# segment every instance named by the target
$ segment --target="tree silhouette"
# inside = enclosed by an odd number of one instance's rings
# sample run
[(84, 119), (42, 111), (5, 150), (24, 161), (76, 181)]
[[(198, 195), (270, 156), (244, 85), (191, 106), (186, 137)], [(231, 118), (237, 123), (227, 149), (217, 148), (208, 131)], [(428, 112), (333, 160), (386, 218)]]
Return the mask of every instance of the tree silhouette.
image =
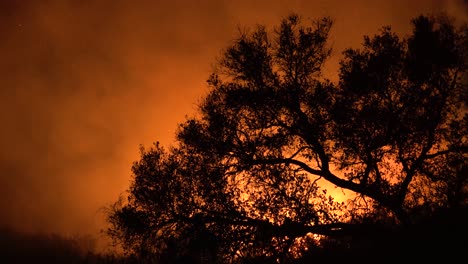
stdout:
[[(331, 52), (327, 40), (332, 24), (332, 19), (322, 18), (305, 25), (298, 15), (291, 14), (273, 32), (260, 25), (250, 32), (244, 32), (227, 48), (208, 82), (210, 89), (200, 106), (198, 115), (181, 124), (177, 133), (177, 142), (167, 150), (157, 143), (150, 149), (141, 148), (141, 159), (132, 166), (134, 177), (126, 201), (117, 203), (109, 215), (111, 226), (108, 232), (130, 252), (143, 258), (204, 263), (255, 261), (287, 262), (308, 255), (314, 249), (332, 243), (348, 243), (347, 238), (379, 233), (382, 227), (410, 226), (448, 210), (466, 211), (468, 187), (467, 166), (467, 26), (458, 26), (447, 16), (421, 16), (412, 20), (413, 33), (402, 39), (388, 27), (384, 27), (376, 36), (365, 36), (361, 49), (347, 49), (340, 64), (339, 81), (335, 83), (322, 77), (322, 68)], [(348, 202), (336, 202), (319, 183), (318, 179), (355, 194)]]

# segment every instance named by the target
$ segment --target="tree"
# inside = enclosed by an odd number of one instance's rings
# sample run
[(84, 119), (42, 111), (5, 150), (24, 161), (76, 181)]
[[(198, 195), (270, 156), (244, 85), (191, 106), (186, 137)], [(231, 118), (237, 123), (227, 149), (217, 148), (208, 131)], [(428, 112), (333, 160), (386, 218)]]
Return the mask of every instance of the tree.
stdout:
[[(335, 83), (322, 77), (322, 68), (331, 51), (326, 42), (332, 25), (332, 19), (323, 18), (304, 25), (298, 15), (293, 14), (283, 19), (279, 27), (270, 32), (263, 25), (242, 34), (226, 50), (215, 71), (208, 80), (209, 92), (200, 106), (199, 114), (180, 125), (177, 134), (177, 142), (167, 150), (157, 143), (150, 149), (141, 148), (141, 159), (132, 166), (134, 176), (127, 200), (115, 206), (109, 215), (111, 236), (120, 241), (129, 252), (154, 258), (170, 251), (173, 259), (189, 259), (193, 262), (238, 262), (260, 258), (283, 262), (300, 257), (308, 249), (321, 246), (318, 237), (341, 238), (369, 231), (369, 222), (398, 226), (410, 225), (444, 210), (466, 210), (468, 197), (467, 158), (467, 26), (458, 26), (447, 16), (421, 16), (412, 20), (413, 33), (403, 39), (386, 26), (374, 37), (365, 36), (362, 49), (349, 49), (344, 52), (339, 71), (339, 81)], [(319, 179), (355, 194), (355, 199), (338, 203), (317, 183)]]

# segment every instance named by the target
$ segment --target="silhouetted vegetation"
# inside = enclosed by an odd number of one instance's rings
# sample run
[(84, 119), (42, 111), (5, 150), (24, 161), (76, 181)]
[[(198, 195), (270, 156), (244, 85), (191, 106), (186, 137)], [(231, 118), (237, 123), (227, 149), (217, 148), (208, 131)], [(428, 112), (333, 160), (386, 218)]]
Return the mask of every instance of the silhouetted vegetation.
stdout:
[(133, 264), (143, 263), (135, 256), (124, 256), (120, 254), (113, 248), (106, 250), (98, 250), (96, 247), (96, 240), (89, 236), (67, 236), (55, 234), (31, 233), (20, 232), (5, 228), (0, 228), (0, 263), (5, 264), (29, 264), (33, 263), (56, 264)]
[(68, 238), (54, 234), (31, 234), (18, 232), (4, 228), (0, 230), (0, 262), (9, 264), (16, 263), (93, 263), (89, 261), (93, 259), (98, 263), (93, 251), (94, 247), (94, 242), (91, 238), (83, 237), (73, 237)]
[[(322, 75), (323, 65), (332, 52), (326, 42), (333, 22), (328, 18), (316, 19), (306, 26), (297, 15), (290, 15), (273, 31), (261, 26), (241, 34), (225, 51), (208, 83), (210, 89), (200, 106), (198, 115), (179, 126), (176, 143), (167, 150), (157, 143), (149, 149), (141, 148), (141, 159), (133, 164), (134, 178), (126, 199), (117, 202), (109, 215), (111, 226), (108, 232), (132, 256), (141, 262), (172, 263), (308, 263), (319, 260), (358, 260), (362, 262), (391, 260), (408, 254), (421, 260), (437, 256), (447, 258), (463, 253), (458, 240), (466, 241), (468, 179), (467, 174), (467, 25), (457, 26), (450, 18), (443, 16), (420, 16), (412, 20), (412, 33), (402, 38), (386, 26), (375, 36), (366, 36), (361, 48), (344, 50), (337, 83), (326, 79)], [(347, 190), (353, 197), (345, 202), (337, 202), (318, 181)]]

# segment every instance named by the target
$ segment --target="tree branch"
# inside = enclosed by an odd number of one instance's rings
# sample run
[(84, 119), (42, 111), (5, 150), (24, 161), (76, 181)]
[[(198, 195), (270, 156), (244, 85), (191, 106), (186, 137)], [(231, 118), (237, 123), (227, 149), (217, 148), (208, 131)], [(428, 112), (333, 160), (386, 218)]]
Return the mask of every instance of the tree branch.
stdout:
[(445, 150), (430, 154), (425, 155), (425, 159), (431, 159), (439, 156), (448, 154), (458, 152), (464, 153), (468, 153), (468, 146), (458, 146), (460, 147), (456, 147), (449, 149)]

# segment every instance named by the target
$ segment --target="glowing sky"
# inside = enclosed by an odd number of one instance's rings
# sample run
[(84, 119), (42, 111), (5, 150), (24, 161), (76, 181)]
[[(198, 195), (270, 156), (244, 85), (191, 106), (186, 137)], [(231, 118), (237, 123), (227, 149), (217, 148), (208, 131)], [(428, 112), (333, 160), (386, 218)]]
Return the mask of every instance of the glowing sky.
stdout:
[(384, 25), (390, 25), (399, 33), (408, 33), (410, 19), (416, 15), (445, 10), (450, 14), (466, 20), (468, 13), (468, 1), (403, 0), (317, 1), (238, 1), (182, 1), (64, 0), (50, 1), (1, 0), (0, 8), (0, 225), (27, 231), (70, 233), (96, 233), (104, 224), (100, 208), (110, 204), (129, 186), (131, 163), (138, 158), (139, 143), (147, 146), (156, 141), (169, 145), (178, 124), (195, 111), (197, 103), (206, 91), (205, 82), (216, 59), (238, 32), (238, 28), (260, 24), (272, 25), (291, 12), (297, 12), (305, 18), (332, 17), (335, 21), (330, 42), (334, 50), (334, 57), (327, 66), (332, 73), (336, 68), (340, 53), (345, 47), (358, 47), (364, 34), (373, 34)]

